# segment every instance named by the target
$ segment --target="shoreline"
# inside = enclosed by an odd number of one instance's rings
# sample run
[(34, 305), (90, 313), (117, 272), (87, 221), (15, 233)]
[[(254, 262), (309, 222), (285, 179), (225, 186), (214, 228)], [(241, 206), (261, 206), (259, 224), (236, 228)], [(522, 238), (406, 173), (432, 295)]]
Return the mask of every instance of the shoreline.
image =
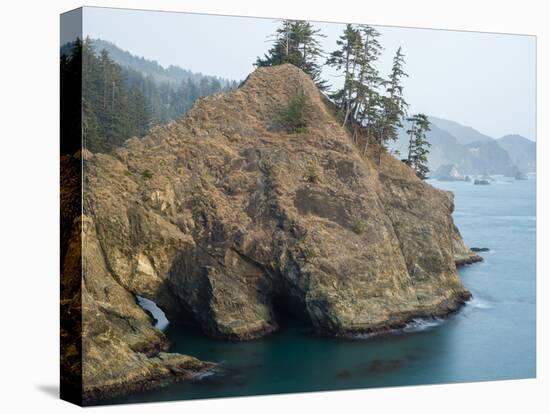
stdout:
[(347, 330), (335, 336), (352, 339), (362, 336), (369, 338), (383, 336), (389, 334), (398, 334), (403, 332), (410, 324), (416, 320), (442, 319), (446, 319), (459, 312), (473, 296), (468, 290), (464, 290), (455, 294), (455, 297), (444, 299), (436, 305), (418, 309), (414, 311), (407, 312), (394, 316), (395, 320), (390, 322), (385, 322), (373, 327), (364, 328), (353, 330)]
[[(162, 365), (153, 370), (149, 375), (134, 379), (128, 379), (118, 383), (114, 383), (88, 389), (84, 389), (82, 396), (82, 406), (92, 406), (101, 405), (110, 400), (152, 390), (161, 388), (185, 381), (190, 381), (196, 378), (214, 371), (219, 365), (218, 363), (208, 362), (202, 361), (195, 358), (175, 353), (160, 353), (154, 358), (158, 358)], [(184, 359), (178, 363), (177, 359)]]
[[(132, 380), (128, 380), (83, 391), (82, 406), (89, 406), (99, 405), (109, 400), (151, 390), (161, 388), (185, 381), (191, 381), (204, 375), (215, 375), (215, 369), (220, 365), (219, 363), (202, 361), (190, 356), (167, 352), (160, 352), (150, 357), (159, 359), (159, 369), (148, 376)], [(371, 338), (402, 334), (414, 322), (420, 320), (445, 320), (460, 311), (473, 296), (468, 290), (464, 289), (434, 305), (390, 316), (387, 321), (369, 327), (354, 329), (346, 329), (341, 332), (329, 332), (317, 331), (312, 327), (312, 334), (327, 337), (366, 340)], [(233, 335), (223, 336), (208, 336), (214, 340), (226, 340), (238, 342), (255, 340), (276, 334), (280, 328), (279, 324), (238, 336)], [(454, 260), (457, 268), (483, 261), (482, 257), (472, 252), (469, 256)], [(181, 363), (176, 360), (183, 358)]]

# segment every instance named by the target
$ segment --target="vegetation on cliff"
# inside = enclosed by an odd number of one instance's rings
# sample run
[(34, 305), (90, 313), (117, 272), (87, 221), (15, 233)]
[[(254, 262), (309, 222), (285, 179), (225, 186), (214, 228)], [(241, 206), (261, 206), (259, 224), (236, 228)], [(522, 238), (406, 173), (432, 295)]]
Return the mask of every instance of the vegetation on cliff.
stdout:
[(260, 67), (273, 66), (288, 63), (298, 67), (308, 74), (315, 83), (319, 89), (323, 90), (328, 87), (327, 82), (321, 78), (321, 73), (322, 67), (320, 60), (323, 54), (319, 40), (320, 37), (324, 37), (318, 29), (314, 29), (312, 24), (306, 21), (294, 20), (283, 20), (281, 25), (273, 36), (273, 45), (263, 58), (258, 57), (256, 61), (256, 66)]
[(427, 166), (428, 158), (428, 148), (432, 145), (427, 141), (426, 134), (430, 129), (429, 122), (426, 115), (422, 114), (418, 114), (406, 119), (410, 124), (410, 129), (406, 130), (409, 137), (408, 157), (404, 161), (409, 167), (413, 168), (418, 177), (422, 179), (426, 179), (428, 175), (429, 170)]
[[(404, 70), (405, 61), (401, 46), (395, 53), (391, 70), (387, 79), (382, 77), (377, 67), (377, 62), (384, 49), (379, 40), (380, 34), (373, 26), (347, 24), (343, 33), (337, 41), (338, 49), (330, 53), (325, 64), (335, 68), (343, 78), (343, 83), (340, 88), (328, 93), (328, 97), (332, 100), (343, 118), (342, 126), (348, 126), (352, 132), (353, 143), (361, 142), (365, 155), (371, 142), (376, 144), (377, 154), (377, 163), (380, 164), (382, 151), (386, 151), (390, 142), (396, 141), (399, 137), (399, 129), (403, 127), (402, 120), (407, 114), (408, 105), (403, 95), (402, 79), (408, 76)], [(256, 66), (274, 66), (286, 63), (291, 63), (306, 72), (321, 90), (329, 90), (329, 84), (320, 78), (322, 67), (320, 60), (324, 53), (318, 40), (323, 35), (308, 22), (289, 20), (284, 20), (273, 36), (273, 45), (264, 58), (257, 58)], [(415, 153), (409, 153), (407, 159), (415, 158), (414, 164), (420, 178), (426, 178), (429, 171), (427, 164), (428, 145), (426, 140), (415, 139), (414, 146)], [(425, 114), (414, 114), (411, 119), (423, 118), (429, 123)]]

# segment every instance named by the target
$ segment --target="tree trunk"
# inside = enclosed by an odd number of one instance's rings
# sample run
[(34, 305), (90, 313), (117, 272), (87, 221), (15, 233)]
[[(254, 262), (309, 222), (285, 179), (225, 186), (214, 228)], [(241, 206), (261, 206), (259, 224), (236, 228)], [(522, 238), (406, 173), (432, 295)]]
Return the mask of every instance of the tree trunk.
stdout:
[(382, 146), (381, 137), (379, 137), (378, 142), (378, 151), (377, 168), (378, 174), (380, 174), (381, 168), (381, 158)]
[(113, 80), (112, 83), (112, 98), (111, 109), (114, 110), (115, 93), (115, 80)]
[(349, 100), (346, 104), (346, 106), (347, 106), (344, 120), (342, 126), (343, 128), (346, 124), (350, 113), (350, 110), (351, 106)]
[[(347, 92), (346, 107), (346, 112), (344, 120), (342, 127), (346, 125), (350, 110), (351, 98), (352, 93), (351, 86), (352, 85), (344, 85), (344, 97), (346, 94), (346, 89), (345, 91), (346, 86), (348, 88)], [(356, 65), (356, 61), (354, 58), (352, 66), (352, 70), (350, 74), (350, 79), (354, 78)]]
[(414, 126), (415, 125), (411, 126), (411, 132), (409, 138), (409, 145), (408, 152), (407, 163), (410, 167), (411, 166), (412, 154), (413, 144)]
[[(345, 97), (346, 91), (345, 90), (347, 83), (348, 85), (349, 79), (349, 71), (350, 61), (349, 50), (346, 51), (345, 64), (345, 68), (344, 87), (344, 94), (343, 96)], [(343, 104), (341, 109), (343, 109), (344, 101), (345, 98), (344, 98), (343, 99)]]

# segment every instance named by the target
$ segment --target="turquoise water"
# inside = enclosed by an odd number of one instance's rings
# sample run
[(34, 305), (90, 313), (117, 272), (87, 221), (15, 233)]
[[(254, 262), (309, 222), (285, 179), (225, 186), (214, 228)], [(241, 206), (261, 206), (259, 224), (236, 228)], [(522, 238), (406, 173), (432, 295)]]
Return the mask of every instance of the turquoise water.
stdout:
[(462, 311), (446, 320), (419, 321), (404, 332), (370, 339), (335, 339), (311, 335), (306, 328), (288, 320), (281, 332), (263, 339), (249, 342), (231, 342), (209, 339), (196, 330), (169, 325), (166, 332), (172, 343), (172, 351), (193, 355), (201, 359), (222, 363), (218, 372), (191, 382), (173, 385), (162, 389), (124, 398), (113, 402), (134, 402), (221, 397), (391, 386), (529, 378), (535, 376), (535, 237), (536, 233), (535, 208), (535, 179), (520, 181), (499, 178), (489, 186), (478, 186), (464, 182), (429, 182), (434, 186), (455, 192), (455, 221), (469, 246), (490, 247), (490, 252), (480, 253), (486, 261), (462, 268), (460, 272), (463, 281), (474, 297)]

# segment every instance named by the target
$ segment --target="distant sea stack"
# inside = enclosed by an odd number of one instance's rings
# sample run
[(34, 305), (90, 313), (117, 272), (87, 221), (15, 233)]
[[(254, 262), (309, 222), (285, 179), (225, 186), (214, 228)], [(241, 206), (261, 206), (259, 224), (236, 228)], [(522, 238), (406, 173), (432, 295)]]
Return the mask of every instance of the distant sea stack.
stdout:
[(466, 181), (466, 177), (460, 173), (456, 165), (454, 164), (446, 164), (440, 166), (432, 175), (431, 173), (431, 178), (434, 178), (440, 181)]
[(519, 172), (515, 175), (514, 179), (515, 178), (517, 180), (527, 180), (528, 178), (528, 177), (525, 173)]
[[(482, 260), (465, 245), (452, 219), (453, 193), (438, 190), (417, 178), (413, 170), (387, 153), (383, 153), (379, 172), (375, 161), (353, 145), (351, 136), (309, 77), (289, 64), (256, 70), (238, 90), (201, 98), (187, 115), (175, 122), (155, 129), (143, 139), (133, 139), (109, 154), (85, 152), (62, 158), (62, 162), (77, 165), (82, 157), (84, 164), (83, 218), (70, 209), (71, 187), (63, 188), (62, 207), (67, 211), (65, 219), (75, 223), (73, 234), (64, 235), (69, 249), (81, 227), (83, 232), (82, 287), (83, 389), (89, 401), (192, 377), (213, 367), (190, 356), (167, 353), (166, 339), (136, 302), (136, 295), (155, 301), (172, 322), (194, 323), (210, 336), (238, 340), (257, 338), (280, 329), (279, 308), (305, 321), (317, 333), (330, 336), (380, 332), (402, 327), (413, 318), (444, 316), (459, 309), (471, 295), (460, 279), (455, 265)], [(306, 129), (290, 134), (278, 124), (293, 95), (304, 92)], [(75, 273), (73, 261), (63, 263), (65, 278)]]

